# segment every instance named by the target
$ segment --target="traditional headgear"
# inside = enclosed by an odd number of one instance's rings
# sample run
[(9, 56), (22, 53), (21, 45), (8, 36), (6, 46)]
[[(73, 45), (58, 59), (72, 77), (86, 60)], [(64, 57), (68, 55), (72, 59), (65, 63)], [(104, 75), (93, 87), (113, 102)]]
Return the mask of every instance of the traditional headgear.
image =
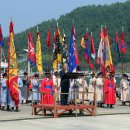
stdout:
[(36, 73), (35, 75), (34, 73), (34, 77), (39, 77), (39, 74)]
[(57, 75), (58, 73), (58, 71), (56, 69), (54, 72), (54, 75)]
[(97, 75), (98, 78), (100, 75), (103, 75), (103, 72), (99, 72)]
[(2, 76), (5, 77), (7, 76), (7, 73), (3, 73)]
[(126, 78), (128, 78), (128, 75), (126, 74), (121, 75)]
[(24, 72), (24, 75), (28, 75), (28, 73), (26, 72)]

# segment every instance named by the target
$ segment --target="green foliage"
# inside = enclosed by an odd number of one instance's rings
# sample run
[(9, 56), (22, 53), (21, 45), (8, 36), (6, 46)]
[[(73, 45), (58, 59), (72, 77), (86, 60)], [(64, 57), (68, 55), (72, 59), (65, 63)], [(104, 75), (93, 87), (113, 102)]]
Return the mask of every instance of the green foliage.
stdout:
[[(53, 43), (53, 37), (56, 25), (57, 20), (58, 21), (60, 30), (64, 29), (65, 32), (67, 36), (67, 44), (69, 44), (69, 42), (71, 27), (74, 18), (74, 22), (76, 30), (77, 46), (79, 53), (82, 67), (87, 67), (86, 61), (84, 61), (83, 55), (84, 49), (80, 48), (80, 43), (81, 37), (85, 34), (87, 26), (89, 30), (89, 32), (93, 32), (93, 36), (95, 40), (96, 51), (97, 51), (100, 39), (99, 34), (101, 25), (106, 25), (108, 29), (108, 33), (110, 37), (111, 43), (111, 48), (113, 58), (114, 56), (114, 47), (115, 33), (116, 29), (119, 33), (120, 36), (121, 34), (121, 29), (123, 25), (126, 36), (125, 38), (127, 45), (127, 51), (128, 51), (125, 57), (125, 62), (126, 62), (130, 61), (130, 55), (129, 57), (130, 51), (130, 5), (130, 1), (128, 1), (124, 3), (118, 3), (110, 5), (103, 5), (94, 6), (96, 5), (80, 7), (65, 15), (62, 15), (58, 20), (52, 19), (48, 21), (45, 21), (37, 25), (39, 28), (41, 38), (42, 48), (43, 57), (43, 61), (44, 65), (46, 63), (47, 65), (48, 60), (52, 60), (52, 50), (51, 48), (50, 55), (50, 59), (48, 55), (48, 50), (46, 46), (46, 42), (47, 30), (49, 27), (51, 30), (51, 43)], [(15, 42), (18, 58), (23, 58), (19, 55), (26, 53), (21, 49), (27, 48), (27, 34), (29, 30), (25, 31), (15, 35)], [(36, 43), (36, 26), (29, 29), (33, 33), (34, 43)], [(117, 63), (121, 62), (120, 58), (117, 58)], [(7, 51), (7, 44), (6, 45), (4, 51), (8, 52)], [(7, 37), (6, 39), (5, 37), (5, 42), (7, 43)], [(96, 60), (92, 62), (96, 63)]]

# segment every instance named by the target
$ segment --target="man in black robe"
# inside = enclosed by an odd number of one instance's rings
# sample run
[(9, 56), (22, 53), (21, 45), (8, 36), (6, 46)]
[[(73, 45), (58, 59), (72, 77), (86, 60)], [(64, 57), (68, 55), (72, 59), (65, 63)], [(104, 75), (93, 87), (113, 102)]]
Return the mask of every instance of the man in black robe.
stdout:
[[(66, 73), (68, 73), (68, 65), (69, 64), (65, 63), (63, 64), (63, 68), (60, 72), (61, 84), (60, 85), (61, 89), (61, 93), (69, 93), (70, 81), (68, 77), (67, 79)], [(67, 105), (68, 103), (68, 94), (61, 94), (61, 105)]]

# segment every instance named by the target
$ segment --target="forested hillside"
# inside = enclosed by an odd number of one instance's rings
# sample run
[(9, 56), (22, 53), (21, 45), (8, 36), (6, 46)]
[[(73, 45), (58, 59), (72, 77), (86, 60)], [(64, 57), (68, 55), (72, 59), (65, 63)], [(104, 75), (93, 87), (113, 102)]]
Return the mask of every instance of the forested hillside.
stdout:
[[(52, 41), (51, 44), (53, 41), (53, 36), (57, 21), (59, 24), (59, 28), (62, 33), (63, 28), (65, 32), (67, 37), (67, 44), (69, 44), (69, 39), (71, 31), (71, 27), (73, 19), (74, 19), (74, 23), (76, 31), (78, 51), (80, 56), (83, 55), (84, 50), (80, 47), (80, 43), (81, 37), (85, 34), (87, 26), (88, 28), (88, 32), (93, 32), (93, 36), (95, 40), (96, 51), (97, 51), (100, 39), (99, 38), (99, 34), (101, 25), (106, 25), (108, 30), (108, 33), (110, 37), (111, 45), (112, 56), (114, 57), (114, 48), (115, 31), (118, 30), (120, 36), (121, 34), (122, 25), (124, 27), (125, 37), (126, 35), (125, 39), (127, 44), (127, 53), (125, 57), (125, 62), (129, 62), (130, 60), (130, 1), (128, 1), (124, 3), (118, 3), (110, 5), (103, 5), (94, 6), (96, 5), (80, 7), (67, 14), (61, 16), (58, 20), (52, 19), (49, 21), (45, 21), (41, 23), (40, 23), (34, 27), (31, 27), (30, 30), (32, 32), (34, 41), (36, 44), (36, 28), (38, 25), (40, 31), (43, 55), (43, 63), (45, 64), (46, 61), (48, 56), (47, 57), (48, 52), (47, 50), (46, 43), (47, 29), (50, 28), (51, 30), (51, 37)], [(29, 29), (25, 30), (25, 31), (15, 35), (15, 42), (17, 54), (19, 59), (23, 58), (23, 54), (25, 54), (26, 53), (22, 50), (26, 48), (27, 48), (27, 36)], [(5, 43), (6, 45), (3, 50), (7, 52), (7, 38), (5, 38)], [(82, 59), (81, 64), (85, 63), (83, 58), (79, 58)], [(117, 63), (121, 62), (120, 58), (118, 58), (118, 62)], [(81, 65), (84, 66), (88, 66), (86, 65)]]

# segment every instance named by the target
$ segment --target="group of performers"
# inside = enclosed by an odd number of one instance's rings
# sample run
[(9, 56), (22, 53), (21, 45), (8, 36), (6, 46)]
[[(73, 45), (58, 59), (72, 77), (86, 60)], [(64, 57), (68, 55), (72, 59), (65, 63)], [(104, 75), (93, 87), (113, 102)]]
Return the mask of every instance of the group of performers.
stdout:
[[(113, 105), (116, 104), (116, 96), (118, 89), (114, 75), (112, 72), (106, 73), (108, 74), (104, 77), (102, 72), (99, 72), (96, 76), (94, 73), (90, 73), (91, 78), (89, 79), (89, 83), (87, 83), (86, 77), (85, 73), (84, 75), (80, 75), (78, 78), (74, 79), (70, 79), (70, 77), (66, 75), (69, 73), (68, 69), (68, 65), (69, 64), (65, 63), (63, 65), (63, 69), (58, 72), (59, 71), (50, 72), (49, 70), (45, 72), (45, 77), (41, 80), (40, 81), (39, 74), (34, 74), (33, 78), (29, 77), (27, 72), (24, 73), (24, 77), (22, 78), (18, 77), (19, 97), (19, 103), (28, 103), (29, 99), (28, 99), (31, 94), (31, 100), (33, 104), (54, 104), (54, 100), (55, 101), (61, 105), (68, 105), (71, 103), (75, 103), (75, 99), (77, 100), (78, 98), (78, 103), (83, 103), (84, 101), (88, 102), (93, 105), (94, 103), (95, 97), (96, 99), (97, 105), (99, 107), (104, 107), (104, 105), (109, 108), (113, 108)], [(4, 73), (1, 82), (1, 95), (0, 99), (1, 103), (1, 110), (6, 110), (15, 111), (13, 110), (19, 111), (19, 109), (20, 105), (15, 106), (15, 105), (10, 95), (10, 94), (7, 83), (7, 73)], [(130, 101), (130, 92), (129, 85), (130, 87), (127, 74), (123, 74), (120, 83), (121, 93), (121, 97), (122, 105), (126, 105), (126, 102)], [(56, 97), (54, 97), (54, 93), (55, 93)], [(96, 93), (96, 97), (95, 96)]]

